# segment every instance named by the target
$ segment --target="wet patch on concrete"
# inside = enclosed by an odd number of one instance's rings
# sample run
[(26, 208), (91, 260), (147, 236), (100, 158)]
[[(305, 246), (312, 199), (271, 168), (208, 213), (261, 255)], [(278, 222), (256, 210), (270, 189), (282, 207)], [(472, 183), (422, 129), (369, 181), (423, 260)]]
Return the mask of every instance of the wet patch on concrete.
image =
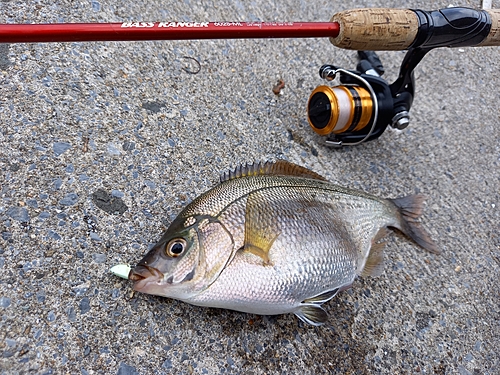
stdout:
[(120, 215), (127, 211), (128, 207), (121, 198), (115, 197), (111, 194), (101, 189), (100, 189), (92, 194), (92, 200), (96, 205), (98, 207), (102, 210), (108, 213), (113, 214), (118, 214)]

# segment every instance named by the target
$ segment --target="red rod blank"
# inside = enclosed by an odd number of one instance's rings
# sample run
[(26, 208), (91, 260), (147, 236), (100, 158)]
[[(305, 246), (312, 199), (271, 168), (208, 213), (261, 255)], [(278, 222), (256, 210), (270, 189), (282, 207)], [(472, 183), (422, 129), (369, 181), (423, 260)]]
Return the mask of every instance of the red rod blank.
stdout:
[(201, 22), (125, 22), (123, 23), (69, 23), (47, 24), (0, 24), (0, 43), (64, 42), (109, 41), (171, 40), (218, 39), (276, 38), (336, 37), (339, 32), (339, 24), (335, 22)]

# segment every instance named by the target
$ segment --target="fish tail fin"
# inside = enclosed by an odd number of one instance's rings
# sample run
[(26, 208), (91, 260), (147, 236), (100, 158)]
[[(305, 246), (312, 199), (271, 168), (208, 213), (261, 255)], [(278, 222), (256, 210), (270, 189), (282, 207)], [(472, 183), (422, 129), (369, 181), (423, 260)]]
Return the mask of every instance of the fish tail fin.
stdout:
[(422, 215), (423, 209), (423, 205), (425, 198), (423, 195), (418, 194), (389, 200), (397, 207), (399, 214), (399, 222), (397, 228), (423, 248), (432, 253), (439, 254), (440, 252), (435, 244), (426, 230), (421, 227), (416, 220)]

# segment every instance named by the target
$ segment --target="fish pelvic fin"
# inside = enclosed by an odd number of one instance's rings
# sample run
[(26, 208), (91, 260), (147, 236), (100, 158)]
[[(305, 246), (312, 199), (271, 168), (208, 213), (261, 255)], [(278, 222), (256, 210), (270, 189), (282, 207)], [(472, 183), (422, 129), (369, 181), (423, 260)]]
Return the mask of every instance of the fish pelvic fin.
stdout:
[(390, 200), (397, 208), (400, 215), (400, 221), (398, 229), (402, 231), (406, 235), (423, 248), (432, 253), (439, 254), (440, 252), (428, 233), (415, 221), (421, 216), (423, 209), (423, 205), (425, 198), (423, 195), (418, 194)]
[(297, 317), (306, 323), (316, 326), (320, 326), (324, 324), (328, 319), (328, 315), (324, 309), (320, 306), (316, 304), (302, 304), (294, 313)]
[(220, 177), (220, 182), (222, 182), (248, 176), (273, 175), (290, 176), (295, 176), (326, 181), (324, 177), (306, 168), (284, 160), (279, 160), (275, 162), (259, 162), (241, 165), (237, 166), (234, 170), (226, 172)]
[(328, 291), (325, 292), (313, 297), (307, 299), (303, 301), (303, 303), (308, 304), (321, 304), (326, 302), (332, 299), (339, 292), (340, 288), (335, 288), (335, 289)]
[(308, 324), (319, 326), (325, 323), (328, 319), (328, 315), (324, 309), (320, 305), (327, 302), (333, 298), (341, 291), (348, 289), (351, 285), (351, 283), (349, 283), (327, 291), (307, 299), (303, 301), (299, 308), (294, 312), (301, 320)]

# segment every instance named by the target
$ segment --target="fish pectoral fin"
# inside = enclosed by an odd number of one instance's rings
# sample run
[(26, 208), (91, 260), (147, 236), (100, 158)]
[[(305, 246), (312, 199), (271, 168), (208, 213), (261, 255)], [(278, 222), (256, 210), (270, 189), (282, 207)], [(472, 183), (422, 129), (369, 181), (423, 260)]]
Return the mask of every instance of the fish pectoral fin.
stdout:
[(269, 256), (268, 254), (269, 250), (265, 250), (259, 247), (249, 244), (248, 244), (244, 246), (244, 251), (248, 252), (257, 256), (261, 258), (264, 262), (264, 264), (269, 264), (270, 262)]
[(384, 262), (383, 251), (386, 244), (384, 241), (379, 243), (373, 243), (371, 247), (369, 255), (367, 259), (364, 267), (361, 273), (361, 276), (364, 277), (368, 276), (377, 277), (381, 275), (383, 271), (384, 266)]
[(269, 252), (274, 242), (279, 235), (277, 235), (269, 241), (262, 237), (253, 238), (249, 238), (249, 242), (245, 241), (246, 242), (243, 248), (243, 250), (258, 256), (263, 259), (265, 265), (270, 265)]
[(273, 224), (273, 218), (274, 212), (266, 206), (266, 200), (258, 193), (249, 194), (246, 205), (245, 218), (244, 250), (262, 258), (265, 264), (270, 264), (269, 253), (273, 244), (280, 234), (279, 229)]
[(296, 316), (306, 323), (316, 326), (320, 326), (326, 322), (328, 318), (326, 311), (320, 306), (316, 304), (303, 304), (294, 312)]
[(340, 288), (341, 287), (339, 287), (332, 290), (325, 292), (313, 297), (307, 299), (303, 301), (303, 303), (310, 304), (321, 304), (326, 302), (332, 299), (339, 292)]

